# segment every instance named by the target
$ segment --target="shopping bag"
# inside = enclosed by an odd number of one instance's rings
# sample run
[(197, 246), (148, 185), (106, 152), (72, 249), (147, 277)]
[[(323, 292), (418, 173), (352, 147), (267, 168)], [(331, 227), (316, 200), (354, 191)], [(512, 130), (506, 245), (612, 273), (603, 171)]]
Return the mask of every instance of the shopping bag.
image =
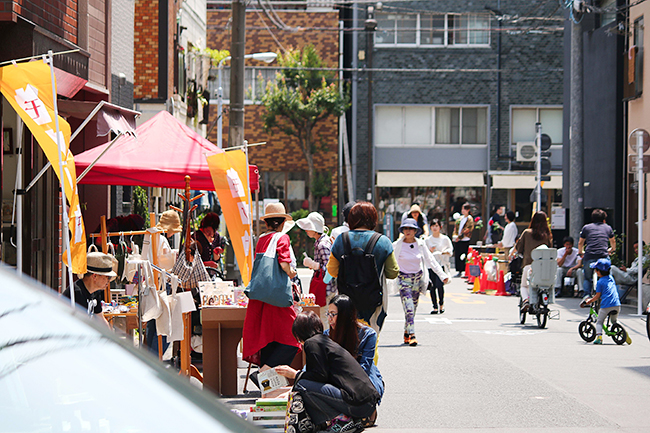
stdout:
[(169, 337), (171, 333), (171, 308), (170, 303), (173, 299), (171, 295), (168, 296), (166, 288), (166, 283), (164, 282), (164, 278), (160, 278), (161, 282), (161, 286), (158, 292), (162, 310), (161, 315), (156, 320), (156, 329), (158, 335), (164, 335)]
[(174, 258), (174, 254), (167, 241), (164, 237), (164, 233), (162, 230), (155, 228), (149, 228), (144, 236), (142, 254), (143, 257), (153, 263), (152, 244), (152, 238), (154, 235), (158, 236), (157, 240), (156, 255), (156, 263), (162, 268), (166, 270), (171, 270), (175, 263)]
[(321, 269), (314, 271), (310, 284), (309, 293), (315, 295), (316, 305), (321, 306), (326, 306), (326, 287), (327, 285), (324, 281), (324, 271)]
[(143, 275), (144, 273), (145, 286), (142, 291), (140, 302), (142, 302), (142, 321), (146, 322), (153, 319), (157, 319), (163, 313), (159, 295), (159, 294), (154, 282), (153, 272), (150, 263), (146, 262), (142, 265)]
[(251, 279), (244, 292), (250, 299), (257, 300), (279, 307), (287, 307), (293, 305), (292, 284), (288, 276), (281, 267), (276, 256), (277, 242), (282, 233), (275, 233), (270, 241), (265, 253), (258, 253), (254, 261)]
[(172, 269), (171, 273), (177, 276), (181, 282), (181, 287), (187, 289), (198, 288), (198, 283), (202, 281), (210, 281), (209, 275), (199, 254), (195, 252), (193, 260), (191, 263), (187, 261), (186, 254), (182, 251), (180, 251), (177, 260)]
[(314, 425), (310, 417), (307, 412), (302, 396), (296, 391), (292, 391), (289, 395), (285, 420), (285, 433), (310, 433), (316, 430)]

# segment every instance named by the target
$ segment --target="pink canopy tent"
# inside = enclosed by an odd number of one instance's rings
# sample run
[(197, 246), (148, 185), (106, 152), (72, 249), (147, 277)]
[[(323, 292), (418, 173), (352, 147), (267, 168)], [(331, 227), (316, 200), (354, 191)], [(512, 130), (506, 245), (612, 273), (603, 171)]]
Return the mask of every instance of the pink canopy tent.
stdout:
[[(185, 175), (191, 176), (191, 186), (193, 190), (214, 190), (214, 186), (206, 160), (206, 156), (224, 151), (180, 122), (166, 111), (162, 111), (136, 129), (136, 138), (128, 135), (119, 137), (115, 143), (98, 161), (79, 183), (84, 184), (144, 186), (185, 189)], [(74, 156), (77, 174), (82, 173), (104, 150), (110, 143), (106, 143)]]

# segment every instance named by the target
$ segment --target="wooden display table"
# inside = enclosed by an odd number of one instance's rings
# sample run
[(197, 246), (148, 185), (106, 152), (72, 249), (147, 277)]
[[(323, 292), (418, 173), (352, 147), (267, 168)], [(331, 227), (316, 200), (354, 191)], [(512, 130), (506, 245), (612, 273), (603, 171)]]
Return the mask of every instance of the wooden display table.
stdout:
[(112, 328), (115, 329), (114, 320), (117, 317), (126, 317), (126, 326), (123, 330), (126, 334), (130, 334), (133, 329), (138, 329), (138, 325), (137, 310), (134, 311), (110, 313), (106, 312), (102, 313), (104, 317)]
[[(233, 396), (238, 394), (237, 353), (237, 347), (242, 338), (242, 332), (247, 308), (235, 307), (208, 307), (201, 308), (203, 336), (203, 386), (220, 395)], [(303, 307), (303, 311), (313, 311), (320, 316), (320, 307)], [(304, 360), (299, 353), (300, 359), (304, 365)]]

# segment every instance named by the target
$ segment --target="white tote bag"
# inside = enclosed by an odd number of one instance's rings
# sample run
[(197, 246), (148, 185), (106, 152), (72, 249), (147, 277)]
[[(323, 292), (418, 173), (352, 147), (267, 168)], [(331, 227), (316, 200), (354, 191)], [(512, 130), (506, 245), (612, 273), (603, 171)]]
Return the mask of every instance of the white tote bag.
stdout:
[(142, 266), (145, 282), (145, 286), (142, 291), (140, 303), (142, 301), (142, 321), (146, 322), (153, 319), (157, 319), (163, 313), (158, 291), (154, 283), (153, 271), (149, 262), (145, 262)]
[(158, 294), (161, 304), (162, 311), (160, 316), (156, 320), (156, 329), (158, 335), (163, 335), (169, 337), (171, 333), (171, 307), (170, 303), (173, 301), (173, 297), (167, 294), (166, 285), (164, 281), (164, 278), (160, 278), (161, 282), (161, 286)]

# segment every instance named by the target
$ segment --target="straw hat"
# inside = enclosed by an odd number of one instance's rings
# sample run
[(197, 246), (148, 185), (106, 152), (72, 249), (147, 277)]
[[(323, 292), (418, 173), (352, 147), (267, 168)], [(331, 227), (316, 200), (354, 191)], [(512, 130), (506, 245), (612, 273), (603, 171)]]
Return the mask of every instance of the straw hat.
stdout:
[(99, 252), (91, 252), (87, 254), (87, 271), (94, 274), (107, 276), (111, 277), (112, 282), (117, 276), (115, 270), (117, 267), (117, 260), (113, 256)]
[(260, 217), (260, 219), (264, 220), (268, 218), (284, 218), (287, 220), (292, 220), (292, 217), (288, 214), (286, 212), (285, 208), (283, 204), (279, 202), (275, 203), (268, 203), (265, 207), (265, 211), (264, 216)]
[(325, 226), (325, 222), (324, 218), (320, 213), (316, 212), (312, 212), (305, 218), (299, 219), (296, 223), (301, 229), (314, 231), (323, 234)]
[(413, 204), (410, 209), (409, 212), (410, 213), (415, 212), (422, 213), (421, 210), (420, 206), (416, 204)]
[(180, 218), (177, 212), (173, 210), (168, 210), (163, 212), (158, 223), (155, 227), (161, 229), (165, 232), (178, 233), (182, 231), (182, 227), (181, 225)]

